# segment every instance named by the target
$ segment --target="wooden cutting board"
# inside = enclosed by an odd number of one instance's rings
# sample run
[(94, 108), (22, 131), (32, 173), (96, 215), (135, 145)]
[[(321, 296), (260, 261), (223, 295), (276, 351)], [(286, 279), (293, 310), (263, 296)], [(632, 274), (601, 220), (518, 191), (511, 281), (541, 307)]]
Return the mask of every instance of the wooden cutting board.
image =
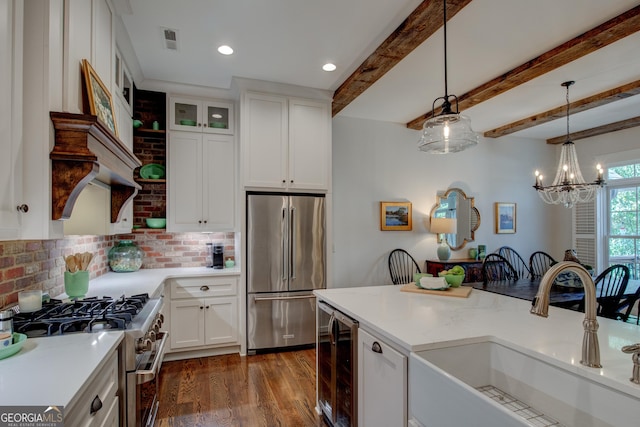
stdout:
[(424, 294), (428, 294), (453, 297), (467, 298), (471, 292), (473, 288), (470, 286), (462, 286), (455, 288), (451, 287), (445, 290), (434, 290), (422, 289), (417, 287), (413, 281), (411, 283), (403, 285), (400, 290), (403, 292), (419, 293)]

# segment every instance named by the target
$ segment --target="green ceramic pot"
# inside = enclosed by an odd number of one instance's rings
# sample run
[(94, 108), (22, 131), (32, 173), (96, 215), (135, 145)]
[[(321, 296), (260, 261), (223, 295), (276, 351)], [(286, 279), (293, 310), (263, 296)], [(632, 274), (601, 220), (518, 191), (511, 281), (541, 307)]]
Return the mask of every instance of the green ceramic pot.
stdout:
[(65, 291), (70, 299), (75, 299), (84, 298), (88, 290), (89, 284), (89, 272), (85, 270), (81, 270), (73, 273), (66, 271), (64, 273), (64, 279)]

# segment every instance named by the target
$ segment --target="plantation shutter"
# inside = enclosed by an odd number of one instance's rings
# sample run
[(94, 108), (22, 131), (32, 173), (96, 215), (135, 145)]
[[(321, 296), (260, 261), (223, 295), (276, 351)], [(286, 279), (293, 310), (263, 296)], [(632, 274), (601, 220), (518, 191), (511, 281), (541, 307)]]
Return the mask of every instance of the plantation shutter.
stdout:
[(584, 264), (590, 265), (594, 267), (595, 271), (599, 271), (597, 264), (597, 228), (596, 205), (596, 200), (589, 202), (576, 204), (574, 208), (574, 220), (573, 241), (577, 254), (578, 259)]

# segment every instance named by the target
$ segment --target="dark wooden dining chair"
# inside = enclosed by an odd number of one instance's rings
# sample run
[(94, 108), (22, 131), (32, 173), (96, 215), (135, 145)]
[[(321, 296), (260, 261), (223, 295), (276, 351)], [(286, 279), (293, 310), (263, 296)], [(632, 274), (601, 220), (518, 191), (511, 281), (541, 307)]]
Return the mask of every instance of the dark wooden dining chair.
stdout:
[(482, 266), (484, 282), (485, 283), (492, 281), (503, 281), (505, 280), (514, 281), (518, 279), (518, 275), (516, 271), (509, 261), (504, 257), (495, 253), (491, 253), (485, 257)]
[(516, 272), (518, 277), (516, 278), (531, 278), (532, 276), (531, 272), (527, 264), (520, 255), (519, 253), (512, 248), (507, 246), (503, 246), (498, 249), (498, 254), (505, 258), (511, 265)]
[(395, 249), (389, 254), (388, 262), (389, 270), (393, 284), (404, 284), (412, 282), (414, 273), (421, 273), (421, 270), (415, 260), (408, 252), (403, 249)]
[(638, 287), (636, 291), (633, 295), (624, 297), (621, 301), (620, 306), (622, 312), (624, 309), (624, 314), (621, 314), (620, 319), (626, 322), (629, 321), (630, 316), (635, 305), (638, 304), (636, 319), (636, 324), (640, 326), (640, 287)]
[[(627, 266), (617, 264), (609, 267), (597, 276), (594, 282), (596, 286), (598, 307), (597, 305), (597, 315), (616, 320), (621, 320), (626, 321), (631, 310), (627, 306), (628, 299), (623, 298), (630, 276), (630, 272)], [(579, 307), (579, 311), (584, 311), (585, 301), (583, 297)]]
[(537, 251), (532, 253), (529, 260), (529, 269), (533, 278), (541, 278), (547, 271), (552, 265), (556, 263), (555, 259), (545, 252), (541, 251)]

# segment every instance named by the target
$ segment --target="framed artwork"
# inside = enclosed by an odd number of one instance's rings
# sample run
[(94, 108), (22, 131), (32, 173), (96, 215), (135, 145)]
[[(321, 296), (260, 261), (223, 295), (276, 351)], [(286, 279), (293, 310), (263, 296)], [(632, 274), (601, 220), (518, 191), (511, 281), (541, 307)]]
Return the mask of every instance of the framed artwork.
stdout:
[(501, 234), (516, 233), (516, 203), (511, 203), (495, 202), (495, 234)]
[(408, 231), (412, 230), (412, 206), (410, 202), (380, 202), (380, 229), (384, 231)]
[(89, 107), (89, 113), (95, 116), (117, 136), (118, 134), (112, 98), (110, 92), (101, 80), (87, 59), (83, 59), (82, 66)]

